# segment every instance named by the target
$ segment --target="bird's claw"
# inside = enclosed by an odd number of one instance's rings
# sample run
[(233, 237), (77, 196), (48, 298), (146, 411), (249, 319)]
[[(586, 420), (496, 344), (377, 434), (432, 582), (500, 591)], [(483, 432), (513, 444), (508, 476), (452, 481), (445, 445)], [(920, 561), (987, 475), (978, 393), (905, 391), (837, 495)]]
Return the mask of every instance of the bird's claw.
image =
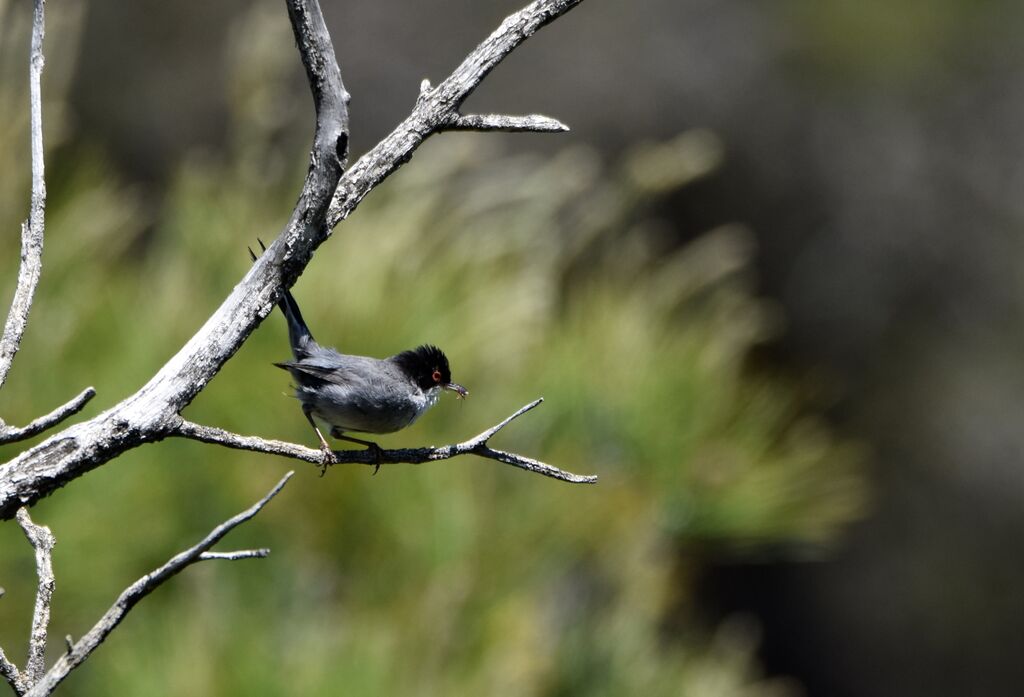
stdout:
[(375, 468), (372, 476), (375, 476), (380, 469), (382, 462), (382, 458), (383, 452), (379, 445), (372, 443), (367, 446), (367, 451), (373, 454)]
[(321, 446), (320, 450), (321, 450), (322, 457), (320, 465), (320, 477), (323, 477), (326, 473), (328, 467), (338, 463), (338, 458), (330, 447), (325, 444)]

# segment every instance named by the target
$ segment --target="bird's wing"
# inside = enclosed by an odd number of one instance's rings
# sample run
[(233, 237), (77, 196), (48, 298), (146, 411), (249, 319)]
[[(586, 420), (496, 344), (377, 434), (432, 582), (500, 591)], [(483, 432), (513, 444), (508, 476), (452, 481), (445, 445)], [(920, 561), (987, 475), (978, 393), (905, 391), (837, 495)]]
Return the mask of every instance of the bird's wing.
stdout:
[(336, 367), (320, 365), (301, 361), (288, 361), (273, 364), (278, 367), (290, 371), (294, 375), (299, 374), (315, 378), (328, 383), (342, 385), (351, 384), (353, 376), (347, 371)]
[(273, 364), (276, 366), (289, 371), (299, 380), (306, 377), (343, 387), (351, 387), (367, 384), (379, 371), (381, 361), (365, 357), (349, 356), (322, 348), (318, 353), (297, 361), (287, 361)]

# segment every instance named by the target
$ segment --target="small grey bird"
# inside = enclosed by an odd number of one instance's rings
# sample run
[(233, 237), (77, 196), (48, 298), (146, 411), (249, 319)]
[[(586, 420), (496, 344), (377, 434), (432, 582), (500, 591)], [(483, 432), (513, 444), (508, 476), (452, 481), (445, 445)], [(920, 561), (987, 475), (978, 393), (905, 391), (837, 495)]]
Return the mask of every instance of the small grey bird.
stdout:
[(460, 399), (469, 395), (463, 386), (452, 382), (448, 359), (440, 349), (431, 345), (423, 345), (384, 359), (344, 354), (318, 344), (311, 334), (291, 293), (286, 290), (278, 303), (288, 323), (289, 338), (294, 359), (273, 364), (290, 372), (295, 382), (295, 393), (301, 404), (303, 412), (319, 437), (325, 465), (337, 463), (337, 459), (316, 423), (314, 416), (331, 426), (330, 434), (335, 438), (361, 444), (379, 452), (377, 443), (345, 435), (349, 432), (381, 434), (395, 432), (411, 424), (437, 402), (442, 390), (454, 391)]

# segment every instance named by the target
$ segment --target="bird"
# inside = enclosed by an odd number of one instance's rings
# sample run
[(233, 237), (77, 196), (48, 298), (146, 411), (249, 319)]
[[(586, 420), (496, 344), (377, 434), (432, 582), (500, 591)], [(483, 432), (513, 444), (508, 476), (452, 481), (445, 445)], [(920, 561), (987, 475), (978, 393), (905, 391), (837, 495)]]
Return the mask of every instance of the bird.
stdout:
[[(303, 318), (297, 302), (288, 289), (282, 292), (278, 305), (286, 319), (293, 359), (272, 364), (291, 373), (295, 391), (303, 412), (319, 438), (322, 457), (322, 475), (328, 465), (337, 463), (337, 457), (313, 417), (329, 425), (331, 437), (363, 445), (375, 454), (377, 460), (375, 472), (380, 468), (380, 447), (374, 442), (350, 436), (350, 432), (377, 434), (391, 433), (409, 426), (438, 401), (442, 391), (452, 391), (460, 399), (468, 396), (468, 389), (452, 381), (449, 361), (443, 351), (434, 345), (424, 344), (383, 359), (345, 354), (316, 342)], [(256, 256), (250, 247), (249, 252), (255, 262)]]

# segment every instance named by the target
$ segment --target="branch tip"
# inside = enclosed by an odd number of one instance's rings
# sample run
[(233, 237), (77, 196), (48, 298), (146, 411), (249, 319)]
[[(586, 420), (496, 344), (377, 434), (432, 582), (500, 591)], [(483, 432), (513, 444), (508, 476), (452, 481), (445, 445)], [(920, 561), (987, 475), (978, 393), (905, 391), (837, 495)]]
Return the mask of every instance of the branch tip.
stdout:
[(535, 408), (543, 402), (543, 398), (539, 398), (522, 407), (505, 419), (466, 442), (478, 445), (484, 445), (498, 432), (518, 417)]
[(230, 561), (255, 558), (266, 558), (270, 553), (270, 548), (261, 548), (257, 549), (233, 551), (234, 552), (204, 552), (199, 556), (199, 560), (225, 560)]
[(38, 418), (21, 428), (5, 426), (0, 421), (0, 444), (15, 442), (27, 439), (45, 431), (60, 423), (80, 411), (96, 394), (96, 390), (90, 386), (70, 401), (55, 409), (50, 413)]
[(497, 114), (474, 114), (466, 115), (456, 114), (449, 119), (442, 130), (455, 131), (490, 131), (556, 133), (570, 131), (569, 127), (557, 119), (541, 115), (529, 115), (521, 116)]

